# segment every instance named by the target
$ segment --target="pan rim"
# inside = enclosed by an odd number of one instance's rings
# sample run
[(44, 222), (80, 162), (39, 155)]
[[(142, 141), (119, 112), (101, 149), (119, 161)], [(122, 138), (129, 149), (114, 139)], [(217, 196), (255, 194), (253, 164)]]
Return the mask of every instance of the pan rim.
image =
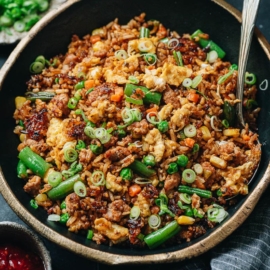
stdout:
[[(186, 248), (168, 253), (167, 252), (142, 256), (138, 256), (114, 254), (107, 252), (98, 250), (85, 246), (70, 239), (53, 230), (42, 223), (22, 206), (10, 188), (6, 180), (0, 166), (0, 191), (9, 205), (13, 210), (22, 220), (28, 224), (44, 237), (66, 249), (70, 250), (84, 257), (103, 263), (115, 265), (133, 263), (138, 264), (174, 262), (183, 260), (200, 255), (215, 246), (223, 240), (242, 224), (252, 211), (262, 194), (269, 184), (270, 178), (270, 162), (265, 172), (255, 189), (249, 194), (249, 198), (235, 213), (229, 220), (221, 225), (213, 232), (201, 240)], [(7, 74), (15, 62), (17, 58), (34, 36), (59, 14), (81, 0), (69, 0), (58, 8), (45, 16), (36, 24), (25, 38), (23, 38), (10, 55), (0, 71), (0, 89)], [(239, 11), (223, 0), (211, 0), (229, 12), (241, 23), (241, 14)], [(270, 61), (270, 45), (260, 31), (256, 28), (255, 33), (261, 46)]]

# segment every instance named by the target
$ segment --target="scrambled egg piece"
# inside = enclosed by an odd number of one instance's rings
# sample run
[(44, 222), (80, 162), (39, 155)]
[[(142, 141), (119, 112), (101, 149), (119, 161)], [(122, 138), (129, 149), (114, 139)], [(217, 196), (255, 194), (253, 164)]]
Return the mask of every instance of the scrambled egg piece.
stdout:
[(150, 70), (146, 68), (145, 71), (145, 75), (143, 75), (143, 81), (147, 88), (152, 89), (157, 91), (162, 92), (166, 89), (166, 81), (162, 78), (157, 76), (158, 74), (158, 69)]
[(134, 203), (134, 205), (139, 207), (140, 208), (140, 212), (142, 217), (147, 217), (151, 215), (150, 206), (150, 204), (148, 200), (140, 193), (139, 193), (137, 197), (137, 199)]
[(165, 145), (161, 134), (158, 129), (154, 128), (155, 129), (150, 130), (145, 137), (144, 136), (142, 140), (143, 142), (143, 151), (148, 151), (155, 157), (155, 161), (158, 162), (160, 162), (162, 158), (165, 151)]
[(173, 151), (174, 151), (180, 147), (180, 146), (177, 142), (170, 140), (166, 140), (164, 141), (165, 145), (165, 151), (163, 156), (164, 158), (169, 157), (172, 155)]
[[(68, 130), (67, 126), (70, 119), (68, 119), (62, 120), (57, 118), (53, 118), (50, 120), (50, 124), (47, 133), (47, 138), (46, 143), (53, 148), (53, 149), (50, 154), (55, 160), (57, 166), (59, 170), (63, 161), (63, 153), (62, 149), (67, 142), (69, 142), (73, 141), (74, 144), (74, 138), (68, 136)], [(76, 145), (76, 140), (75, 143)]]
[(110, 103), (108, 100), (104, 100), (100, 101), (100, 99), (98, 103), (97, 102), (97, 107), (91, 107), (91, 108), (86, 114), (86, 116), (91, 122), (96, 123), (99, 121), (101, 121), (104, 117), (106, 111), (109, 107)]
[(226, 181), (225, 187), (230, 187), (230, 188), (234, 194), (238, 194), (239, 193), (243, 195), (249, 194), (248, 193), (247, 185), (245, 183), (246, 180), (252, 175), (253, 171), (253, 162), (249, 161), (240, 166), (233, 168), (231, 167), (228, 171), (224, 172), (221, 172), (221, 174), (224, 178)]
[(194, 107), (195, 106), (191, 103), (187, 103), (180, 108), (174, 111), (171, 119), (171, 123), (174, 130), (177, 128), (180, 130), (181, 129), (185, 127), (189, 122), (189, 118), (192, 112), (192, 110)]
[(133, 55), (140, 52), (149, 53), (156, 53), (156, 48), (158, 40), (158, 38), (154, 37), (150, 37), (152, 38), (143, 38), (132, 40), (131, 39), (128, 43), (128, 51), (127, 49), (128, 55)]
[(112, 57), (114, 68), (110, 67), (104, 67), (102, 72), (104, 77), (106, 81), (107, 82), (111, 83), (124, 84), (128, 82), (128, 78), (131, 72), (131, 70), (135, 70), (138, 66), (139, 64), (138, 57), (137, 55), (133, 55), (128, 58), (124, 60), (117, 60), (114, 56)]
[(118, 182), (117, 177), (109, 172), (108, 171), (106, 178), (106, 188), (113, 192), (117, 191), (118, 192), (122, 191), (123, 189), (123, 188)]
[(128, 238), (129, 235), (128, 230), (127, 228), (123, 227), (111, 222), (104, 218), (98, 218), (100, 219), (96, 219), (94, 223), (95, 224), (95, 228), (100, 234), (104, 235), (110, 239), (114, 244), (124, 241)]
[(91, 68), (90, 69), (88, 73), (88, 78), (90, 79), (99, 80), (102, 76), (102, 68), (99, 66)]
[(192, 70), (186, 67), (178, 66), (175, 65), (170, 63), (165, 63), (162, 69), (162, 73), (160, 77), (164, 79), (167, 83), (173, 85), (178, 86), (182, 83), (184, 79), (190, 77), (192, 73)]
[(162, 108), (159, 112), (158, 115), (162, 121), (163, 120), (164, 120), (168, 118), (169, 116), (170, 118), (171, 112), (172, 112), (174, 107), (173, 106), (171, 103), (169, 103), (164, 106)]

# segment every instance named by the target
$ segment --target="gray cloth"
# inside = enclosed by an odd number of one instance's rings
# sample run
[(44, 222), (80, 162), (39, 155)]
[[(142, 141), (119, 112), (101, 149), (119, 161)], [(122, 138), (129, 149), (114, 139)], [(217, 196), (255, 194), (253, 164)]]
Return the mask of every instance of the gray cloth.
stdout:
[(191, 270), (204, 270), (208, 269), (217, 270), (265, 270), (270, 269), (270, 197), (269, 195), (270, 189), (268, 188), (262, 197), (252, 213), (240, 228), (239, 228), (218, 246), (209, 251), (207, 255), (203, 255), (197, 258), (194, 258), (186, 262), (182, 265), (172, 269)]

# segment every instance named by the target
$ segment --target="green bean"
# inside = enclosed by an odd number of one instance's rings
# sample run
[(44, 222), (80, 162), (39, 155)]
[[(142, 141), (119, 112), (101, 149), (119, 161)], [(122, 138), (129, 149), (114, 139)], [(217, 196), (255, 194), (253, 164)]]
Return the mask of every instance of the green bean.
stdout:
[(181, 228), (178, 224), (176, 220), (174, 220), (162, 228), (155, 231), (148, 235), (144, 238), (144, 241), (150, 249), (151, 249), (155, 248), (159, 246), (169, 239), (171, 238), (179, 232)]
[(19, 161), (17, 167), (17, 176), (20, 178), (26, 178), (28, 176), (27, 169), (27, 168), (24, 163), (20, 160)]
[(141, 86), (130, 84), (126, 84), (124, 92), (126, 96), (130, 96), (135, 92), (137, 88), (139, 88), (143, 91), (145, 95), (143, 99), (144, 104), (155, 104), (159, 105), (160, 103), (161, 97), (162, 97), (161, 93), (155, 92), (150, 91), (149, 89), (143, 86)]
[(53, 188), (47, 192), (48, 197), (52, 200), (56, 200), (61, 199), (65, 197), (69, 194), (73, 192), (73, 187), (75, 183), (76, 182), (80, 180), (80, 176), (81, 175), (77, 174), (62, 182), (57, 186)]
[(133, 160), (135, 161), (130, 165), (129, 166), (134, 172), (140, 175), (147, 176), (145, 177), (150, 177), (154, 175), (156, 172), (154, 170), (150, 169), (144, 164), (141, 162), (137, 160)]
[(181, 193), (186, 193), (192, 195), (195, 193), (196, 194), (201, 197), (206, 198), (211, 198), (212, 196), (212, 192), (210, 191), (197, 188), (193, 188), (188, 186), (181, 185), (178, 187), (178, 191)]
[(43, 178), (48, 169), (52, 166), (48, 163), (40, 156), (34, 152), (28, 147), (26, 147), (22, 149), (19, 154), (19, 158), (25, 165), (28, 168), (35, 174)]
[(35, 101), (35, 100), (39, 99), (43, 101), (47, 101), (52, 99), (55, 95), (55, 93), (47, 92), (38, 92), (36, 93), (32, 92), (28, 92), (25, 94), (27, 99), (31, 101)]

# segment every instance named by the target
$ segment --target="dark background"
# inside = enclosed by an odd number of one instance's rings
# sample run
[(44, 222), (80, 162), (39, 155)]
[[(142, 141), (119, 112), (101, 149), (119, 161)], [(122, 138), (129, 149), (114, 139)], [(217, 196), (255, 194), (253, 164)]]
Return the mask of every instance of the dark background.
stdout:
[[(57, 245), (47, 240), (40, 236), (46, 246), (50, 252), (52, 259), (53, 269), (55, 270), (88, 269), (97, 269), (101, 270), (110, 269), (116, 269), (123, 270), (127, 268), (130, 270), (141, 268), (142, 269), (155, 269), (155, 270), (168, 268), (171, 269), (182, 269), (183, 263), (164, 264), (143, 266), (144, 265), (124, 266), (111, 266), (100, 264), (94, 262), (76, 255), (71, 252), (61, 248)], [(270, 10), (270, 4), (269, 0), (261, 0), (256, 25), (260, 31), (264, 34), (268, 41), (270, 42), (270, 22), (269, 18)], [(25, 225), (16, 215), (6, 203), (0, 193), (0, 221), (12, 221), (20, 223)], [(0, 67), (1, 67), (13, 49), (14, 49), (15, 45), (10, 45), (8, 46), (0, 46)], [(242, 9), (243, 0), (228, 0), (226, 1), (235, 7), (240, 10)], [(200, 257), (205, 261), (209, 260), (210, 253), (207, 253), (203, 255)], [(192, 10), (191, 15), (192, 17)]]

